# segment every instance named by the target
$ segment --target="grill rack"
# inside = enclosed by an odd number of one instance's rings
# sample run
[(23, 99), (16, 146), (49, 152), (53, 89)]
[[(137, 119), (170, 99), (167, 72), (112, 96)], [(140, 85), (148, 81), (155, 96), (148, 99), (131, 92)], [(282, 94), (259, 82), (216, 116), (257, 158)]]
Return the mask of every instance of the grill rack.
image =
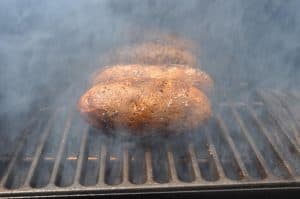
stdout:
[[(0, 157), (1, 164), (5, 169), (1, 176), (0, 187), (0, 196), (19, 196), (81, 194), (91, 193), (98, 194), (147, 193), (173, 191), (204, 191), (222, 189), (246, 189), (286, 187), (299, 188), (300, 182), (300, 156), (299, 129), (295, 105), (286, 99), (300, 99), (297, 93), (288, 94), (277, 91), (258, 91), (256, 96), (259, 103), (247, 104), (223, 104), (208, 126), (193, 132), (172, 138), (166, 143), (156, 139), (137, 154), (134, 149), (136, 145), (132, 146), (132, 142), (124, 141), (124, 145), (116, 147), (115, 138), (104, 136), (88, 127), (74, 112), (69, 112), (66, 108), (58, 109), (48, 117), (49, 112), (42, 112), (35, 120), (31, 121), (16, 144), (12, 154), (5, 157)], [(160, 165), (158, 170), (156, 164), (161, 159), (167, 160)], [(158, 148), (158, 155), (155, 159), (155, 148), (165, 145), (163, 148)], [(184, 147), (184, 152), (176, 149)], [(266, 117), (269, 121), (261, 118)]]

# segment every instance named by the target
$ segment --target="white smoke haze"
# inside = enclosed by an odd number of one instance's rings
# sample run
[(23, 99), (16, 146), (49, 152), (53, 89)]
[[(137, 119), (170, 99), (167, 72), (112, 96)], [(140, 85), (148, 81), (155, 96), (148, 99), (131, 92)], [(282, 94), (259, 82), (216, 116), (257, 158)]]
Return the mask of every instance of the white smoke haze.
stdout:
[(178, 0), (92, 0), (88, 1), (78, 0), (47, 1), (29, 0), (0, 0), (0, 130), (0, 147), (6, 142), (10, 143), (18, 133), (17, 128), (22, 125), (26, 118), (21, 117), (34, 108), (62, 104), (76, 103), (78, 97), (87, 86), (90, 75), (96, 70), (103, 66), (101, 56), (107, 52), (119, 46), (127, 45), (136, 40), (143, 40), (144, 32), (156, 30), (178, 35), (192, 40), (201, 48), (201, 67), (214, 78), (216, 87), (234, 97), (250, 94), (254, 90), (262, 87), (290, 89), (299, 86), (300, 68), (300, 0), (254, 0), (250, 1), (228, 0), (190, 0), (186, 1)]

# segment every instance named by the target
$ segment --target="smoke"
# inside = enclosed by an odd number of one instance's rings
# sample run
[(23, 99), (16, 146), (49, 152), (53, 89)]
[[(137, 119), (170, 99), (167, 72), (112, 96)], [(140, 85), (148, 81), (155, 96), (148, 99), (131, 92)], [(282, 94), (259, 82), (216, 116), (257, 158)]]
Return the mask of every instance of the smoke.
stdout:
[(295, 85), (294, 81), (299, 75), (299, 36), (300, 29), (299, 20), (299, 1), (260, 1), (242, 2), (233, 0), (229, 1), (190, 1), (186, 2), (176, 1), (104, 1), (51, 1), (41, 2), (30, 0), (28, 1), (1, 1), (0, 40), (1, 76), (1, 113), (14, 111), (19, 112), (26, 110), (31, 103), (47, 94), (51, 102), (72, 85), (82, 85), (92, 71), (101, 65), (98, 59), (100, 55), (116, 46), (130, 42), (135, 37), (142, 39), (145, 32), (155, 29), (177, 34), (190, 38), (201, 47), (201, 64), (217, 81), (225, 83), (228, 88), (243, 82), (255, 87), (260, 86), (277, 86), (284, 87)]
[(34, 108), (62, 104), (76, 103), (78, 97), (87, 86), (89, 78), (93, 71), (103, 66), (103, 54), (119, 46), (125, 45), (137, 40), (143, 40), (147, 32), (155, 30), (178, 35), (193, 40), (195, 44), (201, 48), (200, 59), (202, 68), (210, 74), (216, 82), (216, 87), (231, 96), (239, 96), (250, 93), (254, 89), (263, 87), (288, 89), (299, 86), (300, 68), (300, 1), (294, 0), (255, 0), (249, 1), (227, 0), (191, 0), (187, 1), (175, 0), (147, 0), (143, 1), (135, 0), (107, 0), (73, 1), (1, 0), (0, 5), (0, 114), (1, 122), (0, 141), (10, 143), (18, 134), (16, 129), (25, 122), (24, 115)]

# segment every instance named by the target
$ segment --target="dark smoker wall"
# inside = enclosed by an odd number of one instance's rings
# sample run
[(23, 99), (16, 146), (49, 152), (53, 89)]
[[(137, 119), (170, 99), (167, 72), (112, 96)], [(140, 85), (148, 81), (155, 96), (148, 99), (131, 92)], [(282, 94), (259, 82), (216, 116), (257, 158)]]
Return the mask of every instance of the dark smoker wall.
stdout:
[(22, 120), (16, 120), (16, 115), (27, 112), (34, 106), (38, 104), (52, 104), (60, 102), (76, 102), (79, 93), (86, 87), (89, 75), (96, 69), (103, 65), (102, 54), (118, 46), (130, 43), (136, 37), (143, 39), (144, 32), (155, 30), (159, 30), (191, 39), (201, 48), (200, 61), (203, 69), (210, 73), (216, 81), (216, 85), (223, 88), (236, 95), (240, 95), (240, 91), (249, 92), (258, 87), (294, 88), (299, 84), (300, 68), (300, 0), (253, 0), (249, 1), (233, 0), (144, 0), (104, 0), (76, 1), (70, 0), (54, 1), (24, 0), (0, 0), (0, 112), (1, 122), (0, 126), (15, 128)]

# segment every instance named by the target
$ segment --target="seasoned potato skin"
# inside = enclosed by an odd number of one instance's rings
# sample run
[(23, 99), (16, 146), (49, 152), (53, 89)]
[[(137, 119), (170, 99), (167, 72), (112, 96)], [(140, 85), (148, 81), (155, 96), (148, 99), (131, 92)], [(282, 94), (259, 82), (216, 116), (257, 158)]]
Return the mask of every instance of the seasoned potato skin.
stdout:
[(189, 85), (197, 87), (205, 92), (209, 92), (213, 88), (214, 84), (213, 80), (208, 74), (201, 70), (184, 65), (173, 64), (157, 65), (150, 65), (132, 64), (127, 65), (117, 65), (105, 67), (93, 75), (92, 80), (92, 84), (94, 85), (101, 82), (110, 82), (128, 80), (128, 79), (137, 80), (147, 78), (161, 79), (176, 80), (182, 81)]
[(91, 124), (98, 128), (126, 129), (130, 131), (134, 134), (142, 135), (149, 134), (152, 130), (164, 132), (182, 132), (192, 128), (196, 128), (211, 117), (211, 105), (209, 100), (204, 93), (195, 87), (179, 80), (153, 78), (135, 79), (130, 78), (117, 81), (105, 81), (96, 84), (83, 95), (81, 97), (78, 104), (78, 109), (87, 119)]

